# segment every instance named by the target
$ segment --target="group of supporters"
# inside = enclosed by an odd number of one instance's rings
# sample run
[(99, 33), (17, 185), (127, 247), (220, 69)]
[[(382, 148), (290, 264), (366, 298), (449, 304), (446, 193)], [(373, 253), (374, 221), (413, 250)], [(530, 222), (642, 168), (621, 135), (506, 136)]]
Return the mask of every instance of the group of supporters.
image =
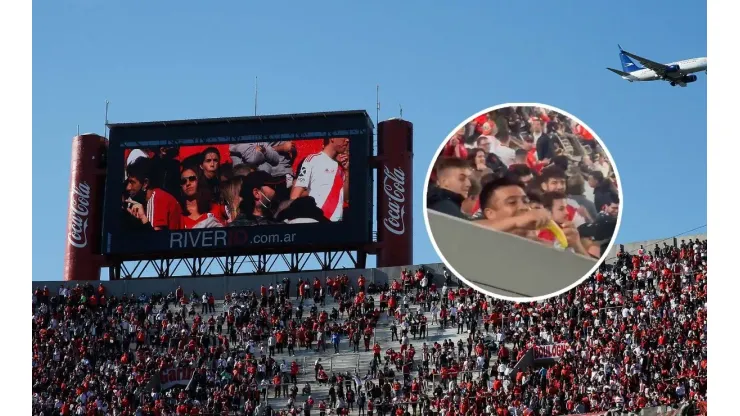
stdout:
[(561, 228), (570, 249), (580, 254), (599, 258), (610, 242), (616, 226), (620, 203), (615, 173), (602, 148), (589, 131), (571, 119), (556, 112), (537, 107), (510, 107), (493, 111), (475, 119), (454, 134), (445, 145), (436, 162), (427, 196), (427, 208), (450, 215), (471, 220), (490, 228), (524, 237), (551, 246), (562, 246), (553, 232), (545, 227), (552, 220)]
[[(706, 403), (707, 387), (707, 329), (706, 325), (707, 251), (706, 241), (689, 241), (674, 247), (656, 247), (650, 252), (642, 248), (636, 254), (620, 253), (615, 264), (604, 268), (578, 287), (562, 295), (541, 302), (524, 304), (488, 300), (476, 292), (473, 300), (486, 308), (483, 332), (487, 333), (489, 324), (495, 334), (492, 339), (499, 343), (496, 363), (480, 376), (478, 387), (464, 380), (437, 387), (436, 393), (446, 393), (447, 404), (464, 415), (463, 407), (476, 407), (487, 414), (508, 415), (557, 415), (580, 414), (614, 409), (635, 412), (646, 407), (679, 405), (691, 402), (698, 413)], [(565, 351), (555, 364), (535, 364), (516, 370), (512, 367), (531, 350), (541, 345), (566, 345)], [(458, 394), (464, 397), (454, 404)], [(469, 351), (462, 357), (469, 358)]]
[[(407, 271), (385, 286), (370, 285), (362, 275), (352, 282), (347, 275), (291, 283), (288, 279), (270, 287), (226, 294), (223, 307), (211, 294), (187, 296), (181, 288), (167, 295), (110, 297), (103, 286), (79, 285), (52, 293), (46, 288), (36, 288), (33, 298), (33, 415), (170, 415), (197, 414), (296, 415), (327, 414), (477, 416), (569, 415), (618, 409), (632, 411), (652, 406), (706, 403), (707, 394), (706, 241), (691, 241), (624, 254), (566, 294), (535, 303), (514, 303), (493, 299), (463, 286), (454, 286), (423, 270)], [(298, 378), (309, 372), (295, 356), (353, 351), (366, 355), (371, 365), (352, 374), (336, 374), (312, 357), (314, 375), (301, 387)], [(531, 350), (554, 344), (566, 346), (554, 361), (517, 365)], [(168, 374), (193, 368), (191, 378), (174, 384)], [(288, 406), (272, 409), (265, 397), (288, 397)], [(317, 395), (318, 384), (329, 384), (329, 394)]]
[(196, 145), (190, 146), (129, 149), (125, 151), (125, 190), (122, 196), (123, 229), (170, 230), (290, 223), (341, 221), (349, 200), (349, 141), (345, 138), (294, 141), (225, 144), (210, 146)]

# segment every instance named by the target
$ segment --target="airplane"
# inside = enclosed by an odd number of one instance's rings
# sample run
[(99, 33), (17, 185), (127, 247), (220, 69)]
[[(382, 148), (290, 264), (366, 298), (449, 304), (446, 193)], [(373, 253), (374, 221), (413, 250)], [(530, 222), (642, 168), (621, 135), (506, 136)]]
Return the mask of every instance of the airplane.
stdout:
[[(666, 64), (661, 64), (623, 50), (619, 44), (620, 53), (619, 53), (622, 65), (622, 71), (607, 67), (608, 70), (617, 74), (629, 82), (663, 80), (669, 82), (671, 86), (677, 86), (686, 87), (688, 84), (697, 81), (697, 76), (692, 74), (702, 71), (707, 72), (707, 57), (694, 58)], [(644, 66), (641, 66), (635, 63), (632, 59), (637, 61)]]

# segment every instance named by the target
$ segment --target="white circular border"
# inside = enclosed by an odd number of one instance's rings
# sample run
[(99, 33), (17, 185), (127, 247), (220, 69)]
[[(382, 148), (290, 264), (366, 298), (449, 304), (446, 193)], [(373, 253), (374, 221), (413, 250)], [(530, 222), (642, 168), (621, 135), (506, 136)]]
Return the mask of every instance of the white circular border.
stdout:
[[(542, 301), (562, 294), (574, 288), (580, 284), (596, 271), (605, 260), (615, 243), (620, 229), (623, 215), (624, 200), (623, 195), (622, 182), (615, 162), (607, 147), (598, 135), (589, 127), (578, 118), (563, 110), (550, 105), (539, 103), (504, 103), (480, 111), (469, 117), (452, 130), (442, 142), (434, 154), (434, 158), (430, 164), (424, 183), (424, 187), (422, 196), (423, 214), (426, 229), (432, 245), (438, 255), (447, 268), (459, 279), (477, 291), (501, 300), (523, 303)], [(457, 131), (465, 126), (479, 116), (490, 112), (509, 107), (539, 107), (559, 113), (575, 121), (592, 134), (608, 157), (617, 181), (620, 204), (619, 214), (613, 236), (606, 250), (592, 268), (583, 276), (570, 285), (556, 292), (537, 297), (510, 297), (483, 290), (460, 275), (448, 262), (437, 245), (430, 227), (427, 210), (427, 195), (432, 172), (437, 160), (445, 145)]]

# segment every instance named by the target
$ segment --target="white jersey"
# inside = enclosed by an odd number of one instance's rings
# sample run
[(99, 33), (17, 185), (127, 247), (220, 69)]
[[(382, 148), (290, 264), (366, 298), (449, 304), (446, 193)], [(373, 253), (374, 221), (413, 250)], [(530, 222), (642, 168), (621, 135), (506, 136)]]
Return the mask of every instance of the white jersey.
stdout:
[(500, 141), (494, 137), (491, 141), (489, 148), (489, 152), (494, 154), (499, 157), (504, 164), (508, 167), (516, 163), (515, 150), (507, 146), (502, 145)]
[(343, 215), (345, 172), (336, 161), (323, 152), (320, 152), (306, 157), (294, 185), (300, 187), (305, 188), (310, 196), (314, 198), (318, 207), (324, 212), (324, 216), (334, 222), (341, 221)]

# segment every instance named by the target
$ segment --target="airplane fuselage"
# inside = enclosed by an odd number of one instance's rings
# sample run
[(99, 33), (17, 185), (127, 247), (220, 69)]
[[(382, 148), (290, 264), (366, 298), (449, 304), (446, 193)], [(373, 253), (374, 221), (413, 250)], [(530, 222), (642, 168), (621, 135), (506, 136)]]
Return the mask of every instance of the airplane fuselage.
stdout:
[(707, 57), (703, 57), (699, 58), (695, 58), (664, 64), (667, 66), (675, 68), (676, 70), (666, 73), (665, 77), (659, 76), (653, 69), (643, 68), (630, 73), (622, 78), (631, 82), (636, 81), (651, 81), (664, 79), (669, 81), (673, 80), (678, 81), (683, 77), (690, 74), (707, 70)]

